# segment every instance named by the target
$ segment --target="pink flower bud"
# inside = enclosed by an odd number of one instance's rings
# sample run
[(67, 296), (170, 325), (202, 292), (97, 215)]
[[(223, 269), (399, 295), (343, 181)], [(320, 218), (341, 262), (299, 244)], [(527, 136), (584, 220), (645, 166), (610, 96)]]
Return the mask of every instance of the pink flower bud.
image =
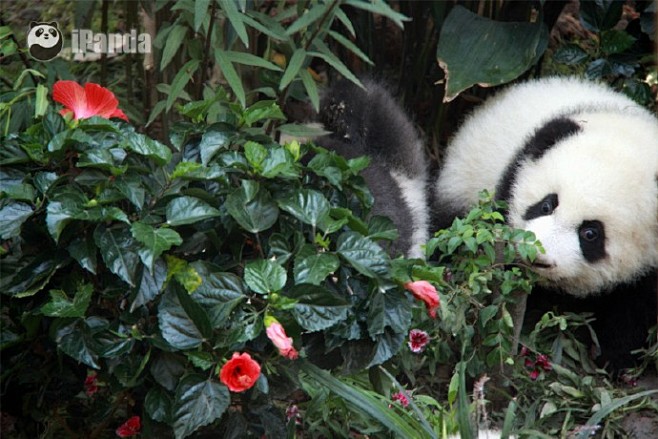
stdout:
[(278, 349), (281, 355), (292, 360), (297, 359), (299, 355), (297, 350), (293, 346), (293, 339), (287, 336), (284, 328), (277, 320), (272, 317), (267, 317), (265, 320), (267, 336)]
[(405, 288), (411, 292), (416, 299), (421, 300), (425, 303), (429, 316), (435, 319), (437, 314), (436, 311), (440, 305), (439, 297), (435, 287), (427, 281), (421, 280), (422, 281), (409, 282), (404, 285)]

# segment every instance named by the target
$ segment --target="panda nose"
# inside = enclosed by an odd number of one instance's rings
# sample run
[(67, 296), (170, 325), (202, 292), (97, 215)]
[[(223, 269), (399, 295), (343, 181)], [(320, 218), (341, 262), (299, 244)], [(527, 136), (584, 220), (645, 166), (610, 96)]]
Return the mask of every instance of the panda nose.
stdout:
[(550, 269), (555, 267), (555, 262), (549, 258), (548, 258), (544, 255), (538, 255), (534, 262), (532, 264), (533, 267), (541, 269)]

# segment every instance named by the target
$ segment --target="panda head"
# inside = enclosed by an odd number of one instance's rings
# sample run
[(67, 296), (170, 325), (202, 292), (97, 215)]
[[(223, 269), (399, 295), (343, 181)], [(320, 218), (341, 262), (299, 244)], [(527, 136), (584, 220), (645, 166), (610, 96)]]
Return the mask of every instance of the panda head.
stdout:
[(574, 114), (554, 119), (546, 123), (534, 133), (509, 167), (497, 189), (499, 196), (509, 202), (508, 220), (512, 226), (533, 231), (546, 251), (536, 259), (534, 267), (550, 283), (576, 296), (585, 296), (607, 290), (620, 283), (631, 281), (658, 264), (658, 122), (647, 114), (599, 111)]
[(47, 61), (55, 57), (60, 52), (63, 45), (63, 37), (58, 27), (57, 22), (31, 22), (29, 31), (27, 37), (27, 41), (30, 54), (36, 59), (42, 61)]

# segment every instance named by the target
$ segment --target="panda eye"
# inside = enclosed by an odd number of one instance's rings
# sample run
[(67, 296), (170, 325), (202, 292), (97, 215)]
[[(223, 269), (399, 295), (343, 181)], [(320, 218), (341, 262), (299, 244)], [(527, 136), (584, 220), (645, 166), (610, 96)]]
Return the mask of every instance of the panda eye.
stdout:
[(541, 200), (527, 209), (523, 218), (528, 221), (534, 219), (545, 216), (552, 215), (554, 211), (555, 211), (559, 204), (558, 200), (558, 196), (555, 192), (547, 195)]
[(550, 215), (554, 209), (552, 203), (549, 201), (544, 201), (541, 206), (541, 213), (544, 215)]
[(35, 34), (38, 37), (42, 35), (44, 31), (43, 29), (38, 29)]
[(55, 30), (51, 29), (50, 28), (49, 32), (52, 36), (56, 36), (56, 34)]
[(587, 227), (589, 228), (585, 228), (580, 231), (580, 235), (581, 239), (586, 240), (584, 241), (592, 242), (598, 239), (599, 235), (599, 233), (597, 229), (592, 227)]

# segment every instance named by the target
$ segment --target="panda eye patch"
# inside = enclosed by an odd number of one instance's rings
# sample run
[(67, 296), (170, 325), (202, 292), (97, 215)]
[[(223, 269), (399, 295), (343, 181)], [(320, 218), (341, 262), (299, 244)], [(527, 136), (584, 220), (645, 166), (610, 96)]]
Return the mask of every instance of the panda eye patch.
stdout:
[(601, 259), (605, 258), (605, 235), (603, 223), (594, 219), (593, 221), (583, 221), (578, 230), (579, 240), (582, 253), (585, 259), (589, 262), (595, 262)]
[(554, 193), (549, 194), (537, 203), (529, 207), (526, 211), (523, 218), (527, 221), (540, 217), (545, 216), (551, 215), (555, 210), (558, 206), (558, 195)]
[(36, 36), (39, 37), (44, 33), (44, 30), (40, 28), (41, 29), (38, 29), (35, 33)]

